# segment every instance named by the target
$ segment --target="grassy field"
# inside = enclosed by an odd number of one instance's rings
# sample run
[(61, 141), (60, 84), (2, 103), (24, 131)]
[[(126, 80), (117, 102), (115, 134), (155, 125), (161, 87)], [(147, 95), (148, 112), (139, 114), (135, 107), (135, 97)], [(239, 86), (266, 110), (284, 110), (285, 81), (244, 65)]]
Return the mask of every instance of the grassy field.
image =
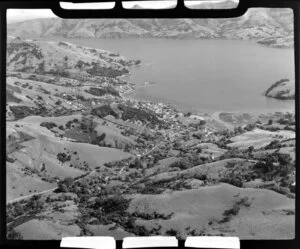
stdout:
[(235, 137), (231, 138), (232, 143), (228, 144), (228, 146), (233, 147), (237, 147), (241, 149), (246, 149), (251, 146), (252, 146), (257, 149), (261, 148), (267, 145), (272, 141), (276, 139), (277, 140), (283, 140), (293, 138), (295, 137), (295, 133), (291, 131), (279, 130), (281, 131), (272, 132), (264, 130), (259, 129), (255, 129), (252, 131), (246, 132), (242, 134)]
[[(197, 234), (218, 235), (221, 230), (224, 236), (238, 236), (242, 239), (254, 237), (262, 238), (275, 239), (279, 236), (280, 238), (291, 239), (294, 235), (294, 215), (286, 216), (289, 210), (294, 210), (295, 206), (295, 201), (272, 191), (266, 190), (242, 189), (226, 184), (222, 184), (213, 186), (204, 187), (194, 190), (190, 190), (166, 193), (159, 195), (136, 195), (130, 204), (129, 211), (134, 212), (152, 213), (154, 212), (168, 214), (174, 213), (170, 219), (166, 220), (146, 220), (140, 219), (138, 224), (143, 225), (150, 229), (161, 226), (160, 232), (163, 233), (171, 229), (175, 229), (183, 236), (187, 234), (189, 229), (195, 230)], [(239, 210), (238, 214), (231, 216), (228, 222), (222, 222), (225, 210), (229, 210), (235, 205), (239, 205)], [(246, 197), (248, 198), (246, 207), (241, 200)], [(285, 220), (281, 227), (282, 220)]]

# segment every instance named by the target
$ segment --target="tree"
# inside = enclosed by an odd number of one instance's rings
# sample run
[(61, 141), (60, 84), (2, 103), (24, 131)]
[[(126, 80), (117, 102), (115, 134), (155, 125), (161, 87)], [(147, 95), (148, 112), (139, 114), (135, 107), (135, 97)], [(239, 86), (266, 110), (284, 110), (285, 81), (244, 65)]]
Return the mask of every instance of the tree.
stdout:
[(74, 182), (74, 179), (71, 177), (66, 177), (64, 180), (60, 181), (59, 180), (58, 187), (59, 191), (64, 193), (69, 192)]
[(268, 121), (268, 125), (272, 125), (273, 124), (273, 120), (271, 119)]
[(234, 133), (238, 134), (236, 133), (242, 133), (243, 132), (243, 128), (240, 126), (236, 127), (234, 127)]
[(253, 146), (249, 146), (248, 148), (248, 152), (251, 154), (254, 150), (254, 147)]
[(247, 124), (244, 128), (244, 130), (248, 131), (252, 131), (256, 126), (255, 124)]
[(284, 154), (278, 153), (278, 160), (279, 164), (283, 166), (287, 165), (291, 163), (292, 159), (289, 154)]
[(14, 214), (15, 216), (19, 216), (23, 214), (24, 212), (23, 206), (19, 203), (17, 202), (14, 207)]
[(64, 181), (67, 185), (68, 186), (72, 185), (74, 183), (74, 179), (71, 177), (66, 177), (64, 180)]
[(137, 157), (131, 165), (131, 167), (139, 169), (140, 168), (142, 168), (142, 163), (141, 159), (138, 158)]
[(67, 188), (66, 184), (62, 183), (64, 182), (59, 182), (58, 185), (59, 191), (64, 193), (68, 192), (68, 188)]
[(265, 149), (276, 149), (281, 147), (281, 142), (278, 140), (272, 140), (274, 141), (270, 142), (271, 143), (267, 145), (266, 144)]
[(202, 126), (206, 124), (206, 121), (205, 120), (201, 120), (199, 123), (200, 126)]

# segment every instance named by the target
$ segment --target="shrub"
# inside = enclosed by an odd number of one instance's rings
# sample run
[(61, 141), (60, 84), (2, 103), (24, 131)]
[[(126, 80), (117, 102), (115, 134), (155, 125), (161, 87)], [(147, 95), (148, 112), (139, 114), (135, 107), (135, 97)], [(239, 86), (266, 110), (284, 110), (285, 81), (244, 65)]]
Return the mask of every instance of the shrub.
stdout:
[(16, 120), (17, 119), (21, 119), (28, 116), (35, 114), (35, 111), (27, 106), (10, 106), (10, 110), (11, 110)]
[(167, 230), (165, 234), (169, 236), (177, 236), (178, 232), (175, 230), (171, 228), (172, 229)]
[(6, 236), (8, 240), (21, 240), (23, 239), (22, 235), (18, 232), (16, 231), (10, 226), (9, 228), (8, 226), (7, 235), (8, 236)]
[(13, 163), (17, 160), (13, 158), (12, 158), (7, 155), (6, 156), (6, 161), (12, 163)]
[(244, 128), (244, 130), (249, 131), (253, 130), (256, 126), (255, 124), (247, 124)]
[(232, 208), (224, 211), (223, 214), (224, 218), (218, 222), (221, 223), (225, 223), (230, 221), (232, 217), (233, 216), (237, 215), (239, 213), (240, 209), (238, 205), (236, 203)]
[(102, 96), (108, 94), (115, 96), (120, 96), (117, 90), (110, 86), (106, 86), (108, 87), (97, 88), (93, 87), (88, 88), (90, 89), (85, 91), (93, 95), (98, 96)]
[(57, 154), (57, 158), (60, 162), (64, 163), (71, 160), (71, 155), (67, 155), (66, 153), (59, 153)]
[(127, 120), (139, 120), (145, 122), (150, 122), (156, 124), (157, 124), (161, 123), (157, 117), (156, 114), (150, 111), (147, 111), (139, 109), (132, 107), (127, 106), (120, 104), (119, 103), (118, 107), (122, 112), (122, 119), (126, 121)]
[(190, 162), (189, 164), (189, 161), (185, 159), (181, 159), (181, 160), (173, 162), (169, 167), (172, 168), (177, 167), (183, 170), (186, 169), (191, 168), (193, 166)]
[(49, 130), (50, 130), (55, 127), (57, 127), (56, 123), (52, 122), (42, 122), (40, 125), (40, 126), (45, 127)]
[(281, 147), (281, 142), (279, 140), (275, 140), (271, 142), (269, 142), (271, 143), (266, 146), (265, 147), (266, 150), (271, 149), (276, 149)]
[(95, 115), (101, 118), (105, 117), (109, 115), (111, 115), (115, 117), (117, 117), (118, 116), (116, 112), (108, 105), (105, 105), (92, 109), (91, 114)]

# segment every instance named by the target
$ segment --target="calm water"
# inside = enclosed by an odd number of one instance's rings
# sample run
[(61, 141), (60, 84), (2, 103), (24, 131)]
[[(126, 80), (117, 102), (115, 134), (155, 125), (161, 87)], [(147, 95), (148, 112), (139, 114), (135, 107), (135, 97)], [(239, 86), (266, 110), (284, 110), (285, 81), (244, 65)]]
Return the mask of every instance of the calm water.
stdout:
[(76, 44), (109, 50), (119, 53), (130, 59), (141, 59), (144, 64), (140, 67), (132, 69), (131, 80), (138, 85), (148, 81), (156, 83), (147, 87), (139, 87), (136, 92), (131, 94), (133, 98), (167, 102), (183, 109), (189, 109), (207, 112), (222, 111), (267, 112), (294, 110), (294, 101), (282, 101), (264, 97), (262, 93), (274, 82), (283, 78), (294, 80), (294, 58), (293, 49), (277, 49), (264, 47), (253, 42), (221, 40), (178, 40), (156, 39), (125, 39), (119, 40), (97, 39), (62, 39)]

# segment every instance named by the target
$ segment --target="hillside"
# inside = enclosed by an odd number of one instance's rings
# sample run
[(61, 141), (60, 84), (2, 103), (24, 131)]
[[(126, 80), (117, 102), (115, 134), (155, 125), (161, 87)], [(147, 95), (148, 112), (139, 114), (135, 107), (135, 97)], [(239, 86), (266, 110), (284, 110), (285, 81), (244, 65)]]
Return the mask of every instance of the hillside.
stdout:
[[(110, 235), (120, 239), (127, 236), (171, 235), (180, 238), (199, 235), (237, 236), (248, 239), (289, 239), (294, 237), (295, 205), (295, 115), (291, 113), (282, 113), (254, 115), (243, 113), (238, 114), (221, 112), (211, 115), (202, 115), (194, 113), (182, 113), (169, 104), (141, 101), (125, 98), (123, 93), (134, 89), (134, 85), (122, 75), (129, 75), (131, 70), (140, 64), (141, 60), (128, 60), (120, 55), (107, 51), (78, 46), (64, 42), (37, 41), (9, 38), (7, 52), (6, 109), (7, 239), (60, 239), (64, 236), (97, 236)], [(219, 128), (221, 124), (232, 129)]]
[(278, 81), (273, 84), (266, 90), (265, 95), (265, 96), (278, 99), (285, 100), (291, 99), (295, 99), (295, 82), (293, 82), (288, 79), (283, 79)]
[(293, 47), (293, 17), (292, 10), (288, 9), (279, 9), (251, 8), (242, 16), (237, 18), (225, 19), (175, 19), (171, 20), (165, 19), (84, 19), (72, 20), (56, 18), (48, 19), (39, 19), (16, 23), (8, 24), (8, 34), (17, 37), (34, 37), (41, 36), (45, 37), (58, 36), (72, 38), (72, 37), (93, 38), (128, 38), (133, 37), (156, 38), (170, 38), (183, 39), (190, 38), (194, 39), (203, 38), (207, 39), (220, 38), (231, 39), (254, 40), (266, 45), (274, 47)]
[(16, 38), (9, 41), (7, 47), (7, 71), (13, 71), (43, 74), (57, 74), (61, 76), (67, 76), (78, 73), (91, 76), (102, 76), (111, 77), (120, 76), (129, 72), (127, 67), (133, 65), (136, 61), (128, 61), (116, 54), (111, 53), (98, 49), (94, 49), (78, 46), (65, 42), (45, 42), (29, 40), (24, 40)]
[(197, 4), (192, 4), (192, 1), (188, 1), (184, 4), (189, 8), (194, 9), (232, 9), (237, 7), (239, 3), (231, 0), (223, 0), (225, 1), (215, 2), (211, 2), (207, 1)]

